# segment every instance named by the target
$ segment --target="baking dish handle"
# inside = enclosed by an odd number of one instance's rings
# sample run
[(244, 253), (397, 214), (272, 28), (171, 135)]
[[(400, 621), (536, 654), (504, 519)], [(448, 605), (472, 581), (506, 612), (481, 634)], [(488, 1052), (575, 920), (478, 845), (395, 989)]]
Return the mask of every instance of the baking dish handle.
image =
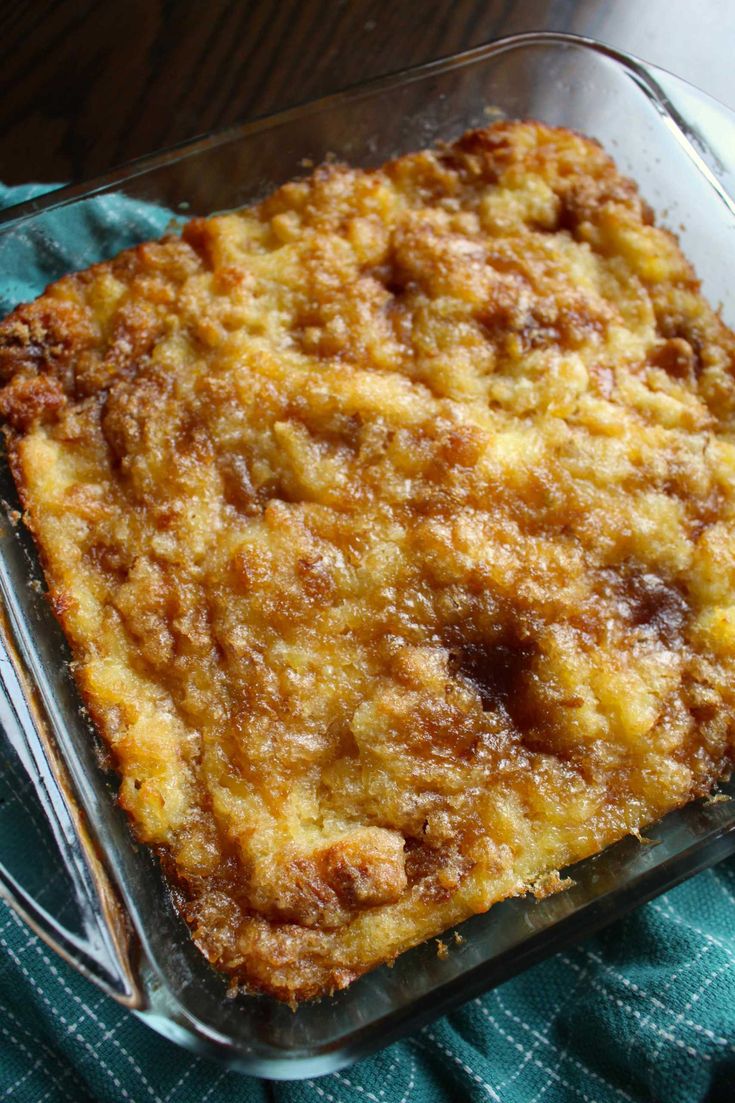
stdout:
[(702, 170), (735, 214), (735, 112), (695, 86), (659, 67), (643, 63), (665, 98), (668, 111), (675, 120), (679, 128), (691, 142), (704, 163)]
[(52, 949), (106, 993), (128, 1007), (141, 1008), (144, 1002), (129, 959), (129, 935), (125, 916), (86, 829), (84, 819), (72, 795), (66, 771), (53, 741), (49, 739), (39, 702), (34, 700), (22, 655), (22, 642), (11, 628), (14, 618), (4, 573), (0, 570), (0, 725), (0, 740), (4, 757), (28, 778), (31, 800), (37, 799), (53, 838), (54, 859), (60, 864), (52, 871), (64, 877), (65, 901), (74, 903), (76, 931), (40, 903), (0, 854), (0, 895), (22, 920)]
[[(0, 861), (0, 896), (20, 918), (47, 946), (95, 984), (106, 994), (128, 1007), (138, 1007), (142, 1004), (135, 984), (130, 985), (127, 973), (120, 969), (117, 957), (109, 952), (103, 932), (95, 930), (96, 922), (87, 925), (86, 937), (81, 937), (68, 929), (37, 902), (13, 876), (2, 861)], [(89, 909), (88, 913), (90, 918), (95, 914)], [(102, 933), (102, 938), (94, 937)]]

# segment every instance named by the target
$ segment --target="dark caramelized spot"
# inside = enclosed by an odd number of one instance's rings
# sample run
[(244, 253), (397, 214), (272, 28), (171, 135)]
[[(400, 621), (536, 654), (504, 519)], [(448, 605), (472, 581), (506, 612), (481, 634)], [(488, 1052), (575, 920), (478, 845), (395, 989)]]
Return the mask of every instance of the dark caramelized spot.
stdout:
[(616, 178), (584, 176), (574, 177), (562, 188), (560, 196), (561, 200), (557, 228), (575, 234), (581, 224), (587, 222), (595, 222), (601, 209), (608, 204), (614, 204), (638, 210), (644, 222), (649, 222), (651, 216), (650, 207), (642, 204), (632, 181), (621, 177)]
[(630, 605), (633, 623), (637, 626), (653, 629), (668, 646), (679, 641), (687, 613), (687, 604), (679, 592), (656, 575), (648, 573), (633, 577), (630, 589), (631, 597)]
[(470, 180), (479, 178), (488, 183), (496, 182), (501, 172), (513, 160), (513, 147), (503, 123), (498, 128), (468, 131), (456, 142), (441, 153), (441, 161), (459, 173), (461, 179)]
[(213, 242), (209, 224), (206, 218), (197, 217), (190, 220), (185, 226), (182, 232), (183, 239), (194, 251), (207, 269), (212, 270), (215, 266), (213, 251)]
[(401, 297), (411, 285), (410, 277), (401, 267), (393, 254), (385, 263), (372, 267), (366, 274), (374, 279), (392, 296), (396, 298)]
[(337, 894), (343, 906), (351, 910), (356, 910), (396, 902), (408, 884), (405, 871), (404, 840), (399, 835), (373, 827), (357, 831), (329, 847), (324, 853), (321, 863), (325, 879)]
[(296, 563), (296, 573), (307, 596), (316, 601), (327, 601), (334, 595), (336, 587), (334, 579), (327, 563), (318, 556), (299, 558)]
[(429, 846), (424, 839), (407, 838), (405, 849), (405, 868), (408, 886), (412, 886), (427, 878), (431, 877), (435, 874), (441, 858), (441, 853), (437, 848)]
[(539, 649), (533, 639), (523, 637), (512, 627), (508, 627), (496, 639), (457, 643), (450, 646), (449, 672), (467, 679), (478, 694), (484, 711), (503, 712), (518, 731), (524, 732), (535, 726), (537, 709), (532, 696), (532, 668)]
[(125, 581), (129, 570), (129, 559), (118, 546), (100, 540), (90, 545), (87, 551), (87, 555), (90, 561), (98, 571), (107, 575), (112, 579), (121, 582)]
[[(595, 306), (582, 295), (577, 295), (567, 303), (558, 303), (552, 297), (540, 298), (526, 309), (519, 309), (519, 298), (511, 285), (501, 285), (496, 290), (492, 298), (476, 312), (475, 317), (486, 336), (501, 347), (512, 337), (518, 340), (524, 352), (538, 349), (557, 348), (565, 350), (578, 349), (588, 341), (604, 334), (607, 320), (599, 305)], [(493, 267), (502, 268), (493, 256)], [(524, 285), (519, 280), (519, 289)]]
[(406, 842), (405, 853), (405, 873), (408, 886), (421, 885), (422, 897), (438, 903), (451, 897), (474, 864), (461, 850), (456, 842), (433, 847), (424, 839), (408, 838)]
[(220, 472), (223, 483), (223, 491), (226, 502), (245, 515), (257, 514), (261, 510), (257, 492), (253, 485), (250, 474), (249, 466), (245, 457), (241, 455), (228, 455), (220, 463)]
[(618, 614), (632, 627), (643, 629), (655, 636), (669, 648), (680, 644), (684, 626), (688, 616), (688, 607), (685, 599), (677, 588), (654, 573), (632, 569), (621, 573), (609, 572), (614, 575), (609, 581)]
[(719, 709), (717, 703), (708, 702), (700, 705), (694, 704), (690, 706), (690, 712), (697, 725), (701, 727), (712, 722), (717, 717)]
[[(488, 299), (475, 313), (475, 319), (482, 329), (485, 335), (495, 342), (505, 339), (506, 335), (519, 328), (518, 296), (511, 286), (499, 285)], [(502, 270), (496, 257), (491, 257), (494, 269)], [(519, 291), (522, 285), (519, 279), (518, 283)]]
[(677, 366), (686, 363), (684, 373), (679, 366), (680, 377), (688, 379), (690, 362), (693, 375), (695, 379), (699, 377), (703, 368), (701, 356), (705, 342), (705, 337), (696, 321), (673, 312), (657, 311), (657, 322), (659, 335), (667, 341), (659, 355), (663, 355), (664, 361), (660, 366), (669, 371), (669, 364), (674, 366), (673, 374), (677, 374)]
[(33, 303), (20, 305), (5, 321), (0, 336), (0, 379), (4, 382), (42, 373), (52, 373), (52, 383), (61, 391), (72, 392), (74, 384), (74, 373), (70, 361), (88, 352), (94, 342), (94, 329), (85, 313), (77, 304), (60, 300), (46, 301), (42, 298)]
[(58, 379), (52, 375), (26, 376), (18, 374), (0, 391), (0, 417), (6, 421), (16, 430), (23, 431), (29, 428), (35, 421), (41, 422), (54, 420), (66, 403), (66, 397)]
[(667, 340), (651, 354), (651, 364), (662, 369), (674, 378), (684, 380), (691, 384), (695, 381), (700, 364), (699, 358), (688, 341), (681, 337), (674, 337)]

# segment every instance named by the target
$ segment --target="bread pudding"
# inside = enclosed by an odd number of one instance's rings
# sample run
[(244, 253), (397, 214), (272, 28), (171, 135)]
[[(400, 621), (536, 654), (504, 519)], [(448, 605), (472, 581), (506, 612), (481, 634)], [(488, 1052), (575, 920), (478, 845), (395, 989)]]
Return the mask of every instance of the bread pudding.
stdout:
[(51, 604), (69, 640), (80, 693), (120, 772), (119, 799), (138, 839), (157, 849), (197, 946), (234, 984), (293, 1002), (325, 994), (506, 897), (555, 887), (559, 871), (712, 789), (732, 769), (735, 748), (735, 337), (706, 301), (678, 245), (597, 142), (534, 122), (503, 122), (369, 171), (328, 164), (243, 211), (190, 221), (182, 231), (61, 280), (0, 325), (0, 408), (12, 470), (45, 571)]

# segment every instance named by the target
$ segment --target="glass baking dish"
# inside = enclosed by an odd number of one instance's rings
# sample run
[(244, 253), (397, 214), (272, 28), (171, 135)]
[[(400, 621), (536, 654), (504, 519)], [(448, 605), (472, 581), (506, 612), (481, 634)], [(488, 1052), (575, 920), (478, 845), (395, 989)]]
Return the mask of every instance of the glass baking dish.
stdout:
[[(154, 855), (135, 844), (125, 817), (115, 804), (115, 776), (79, 702), (68, 666), (69, 653), (42, 593), (42, 576), (32, 542), (18, 519), (16, 491), (3, 460), (0, 487), (0, 709), (2, 777), (17, 799), (14, 806), (0, 795), (0, 890), (45, 941), (95, 983), (167, 1037), (243, 1071), (277, 1079), (311, 1077), (345, 1066), (513, 975), (709, 865), (735, 852), (735, 803), (728, 799), (696, 802), (649, 829), (650, 840), (628, 839), (571, 869), (573, 888), (542, 901), (526, 898), (508, 901), (462, 925), (463, 940), (440, 959), (433, 941), (402, 955), (392, 969), (380, 968), (331, 998), (303, 1005), (295, 1012), (265, 996), (227, 996), (227, 981), (208, 966), (177, 915)], [(112, 195), (148, 205), (160, 222), (237, 207), (331, 156), (364, 166), (443, 140), (500, 116), (536, 118), (577, 129), (598, 138), (635, 180), (663, 223), (675, 230), (703, 280), (706, 293), (735, 322), (729, 291), (735, 244), (735, 116), (679, 80), (589, 40), (547, 32), (510, 38), (230, 130), (135, 163), (90, 184), (70, 187), (5, 212), (0, 219), (0, 247), (9, 234), (49, 252), (62, 207), (84, 215), (86, 205)], [(32, 871), (19, 855), (18, 834), (32, 828), (44, 842)], [(98, 240), (93, 256), (81, 249), (72, 266), (79, 268), (106, 257), (105, 240)], [(721, 793), (735, 795), (732, 782)]]

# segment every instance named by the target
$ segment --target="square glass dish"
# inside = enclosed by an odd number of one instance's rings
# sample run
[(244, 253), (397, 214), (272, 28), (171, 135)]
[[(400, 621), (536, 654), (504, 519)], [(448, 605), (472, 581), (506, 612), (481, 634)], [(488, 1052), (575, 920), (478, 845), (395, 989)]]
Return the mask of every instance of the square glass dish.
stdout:
[[(19, 522), (14, 485), (3, 459), (0, 475), (0, 708), (0, 756), (3, 778), (17, 778), (13, 817), (8, 802), (0, 799), (0, 891), (33, 928), (73, 965), (165, 1036), (249, 1073), (280, 1079), (311, 1077), (345, 1066), (524, 969), (735, 850), (735, 801), (697, 801), (650, 829), (651, 846), (629, 838), (572, 868), (573, 888), (541, 901), (530, 898), (505, 901), (462, 925), (463, 942), (440, 959), (433, 940), (401, 956), (393, 968), (380, 968), (332, 997), (300, 1006), (296, 1012), (266, 996), (227, 996), (227, 980), (210, 969), (176, 911), (154, 855), (134, 843), (126, 818), (114, 801), (115, 779), (79, 701), (68, 667), (69, 651), (42, 593), (42, 574), (30, 536)], [(73, 186), (5, 212), (0, 219), (0, 243), (42, 248), (53, 259), (60, 210), (84, 218), (86, 206), (110, 195), (141, 203), (161, 221), (239, 207), (331, 156), (365, 167), (452, 137), (497, 117), (530, 117), (582, 131), (598, 139), (636, 181), (662, 223), (677, 231), (711, 302), (723, 301), (725, 319), (735, 324), (735, 304), (728, 300), (735, 243), (735, 117), (681, 81), (591, 41), (546, 33), (517, 36), (231, 130), (133, 164), (87, 186)], [(54, 277), (103, 259), (116, 250), (102, 235), (69, 262), (61, 250)], [(19, 844), (25, 816), (48, 844), (30, 871)], [(735, 796), (732, 782), (721, 793)]]

